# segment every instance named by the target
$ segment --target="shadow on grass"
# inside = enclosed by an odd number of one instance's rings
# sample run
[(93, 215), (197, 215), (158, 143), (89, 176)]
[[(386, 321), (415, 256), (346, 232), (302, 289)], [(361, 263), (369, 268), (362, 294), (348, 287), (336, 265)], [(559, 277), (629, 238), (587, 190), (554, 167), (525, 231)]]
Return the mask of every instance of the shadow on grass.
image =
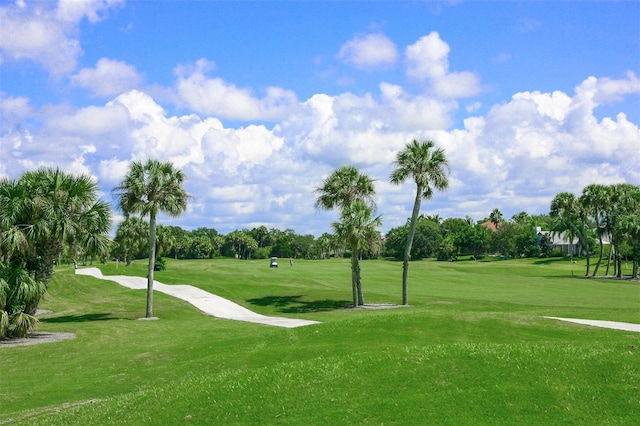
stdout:
[(556, 257), (558, 258), (542, 258), (533, 262), (533, 264), (540, 265), (546, 265), (563, 262), (569, 262), (570, 260), (571, 259)]
[(279, 308), (278, 311), (284, 313), (306, 313), (343, 309), (349, 306), (352, 302), (341, 300), (332, 300), (328, 299), (312, 301), (307, 301), (299, 300), (303, 297), (300, 295), (296, 295), (292, 296), (269, 296), (258, 298), (248, 299), (247, 302), (259, 306), (273, 306)]
[(45, 323), (58, 323), (81, 322), (100, 321), (115, 320), (119, 318), (112, 317), (110, 313), (94, 313), (96, 314), (72, 315), (68, 315), (56, 317), (40, 319), (40, 322)]

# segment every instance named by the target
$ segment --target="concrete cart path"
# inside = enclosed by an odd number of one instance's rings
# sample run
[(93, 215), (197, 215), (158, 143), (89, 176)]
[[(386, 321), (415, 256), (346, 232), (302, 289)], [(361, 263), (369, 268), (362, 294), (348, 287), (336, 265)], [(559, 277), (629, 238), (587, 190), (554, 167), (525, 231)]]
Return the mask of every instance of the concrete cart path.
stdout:
[[(254, 312), (231, 301), (190, 285), (167, 285), (154, 280), (154, 290), (179, 298), (191, 304), (206, 314), (225, 319), (235, 320), (288, 328), (292, 328), (319, 323), (317, 321), (266, 316)], [(104, 276), (97, 267), (76, 269), (76, 274), (86, 275), (105, 280), (109, 280), (131, 289), (147, 289), (147, 279), (142, 277), (126, 276)]]
[(635, 332), (640, 332), (640, 324), (636, 324), (630, 323), (609, 321), (597, 320), (580, 319), (568, 318), (556, 317), (544, 316), (544, 318), (570, 322), (585, 325), (628, 331)]

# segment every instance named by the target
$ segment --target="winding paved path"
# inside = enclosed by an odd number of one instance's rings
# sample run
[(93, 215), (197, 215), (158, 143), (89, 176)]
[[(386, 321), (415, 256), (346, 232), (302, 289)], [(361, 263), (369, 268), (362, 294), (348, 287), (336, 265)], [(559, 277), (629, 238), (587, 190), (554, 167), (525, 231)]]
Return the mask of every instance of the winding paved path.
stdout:
[[(191, 304), (206, 314), (221, 318), (281, 327), (292, 328), (319, 323), (318, 321), (266, 316), (256, 313), (231, 301), (190, 285), (169, 285), (154, 281), (154, 290), (179, 298)], [(104, 276), (98, 268), (90, 267), (75, 270), (77, 275), (86, 275), (105, 280), (109, 280), (131, 289), (147, 289), (147, 279), (142, 277), (126, 276)]]
[(640, 324), (636, 324), (630, 323), (609, 321), (597, 320), (580, 319), (557, 317), (544, 316), (543, 318), (552, 319), (586, 325), (619, 330), (629, 331), (636, 332), (640, 332)]

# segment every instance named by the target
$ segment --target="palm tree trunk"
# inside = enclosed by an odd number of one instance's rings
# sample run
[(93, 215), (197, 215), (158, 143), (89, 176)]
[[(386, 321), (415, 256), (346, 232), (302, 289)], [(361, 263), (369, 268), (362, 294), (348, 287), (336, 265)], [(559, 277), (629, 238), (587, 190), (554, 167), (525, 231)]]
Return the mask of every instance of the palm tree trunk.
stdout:
[(610, 235), (610, 249), (606, 267), (605, 276), (608, 276), (609, 274), (610, 267), (615, 248), (613, 240)]
[(585, 277), (589, 277), (590, 267), (590, 250), (587, 233), (584, 225), (583, 225), (578, 234), (579, 240), (581, 243), (582, 247), (585, 251), (586, 263), (586, 268)]
[(356, 285), (358, 296), (358, 305), (363, 307), (364, 303), (364, 297), (362, 289), (361, 275), (361, 271), (359, 265), (359, 261), (356, 257)]
[(151, 212), (150, 217), (150, 233), (148, 275), (147, 292), (147, 296), (146, 317), (149, 318), (153, 317), (153, 293), (154, 271), (155, 263), (156, 241), (156, 216), (154, 212)]
[(588, 243), (585, 247), (586, 253), (586, 271), (585, 276), (587, 277), (589, 276), (590, 266), (590, 256)]
[(409, 231), (405, 248), (403, 267), (402, 294), (402, 305), (408, 305), (408, 277), (409, 263), (411, 255), (411, 250), (416, 228), (422, 197), (423, 188), (418, 185), (417, 187), (416, 196), (412, 213)]
[(351, 260), (351, 264), (352, 286), (352, 294), (353, 304), (354, 308), (358, 306), (358, 298), (359, 294), (358, 289), (358, 276), (357, 271), (359, 268), (357, 257), (352, 251)]
[(599, 257), (597, 262), (594, 268), (592, 276), (594, 277), (596, 276), (601, 263), (603, 258), (603, 244), (602, 235), (599, 235), (599, 240), (600, 248)]

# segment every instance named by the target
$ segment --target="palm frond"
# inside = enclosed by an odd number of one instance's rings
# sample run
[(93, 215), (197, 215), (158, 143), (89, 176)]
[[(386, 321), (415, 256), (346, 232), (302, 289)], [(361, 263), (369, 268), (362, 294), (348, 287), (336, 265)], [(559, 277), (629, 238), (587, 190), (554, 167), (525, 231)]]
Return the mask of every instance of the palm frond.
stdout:
[(39, 320), (34, 316), (26, 313), (22, 311), (18, 311), (9, 317), (8, 333), (10, 337), (15, 337), (20, 338), (25, 337), (37, 327)]

